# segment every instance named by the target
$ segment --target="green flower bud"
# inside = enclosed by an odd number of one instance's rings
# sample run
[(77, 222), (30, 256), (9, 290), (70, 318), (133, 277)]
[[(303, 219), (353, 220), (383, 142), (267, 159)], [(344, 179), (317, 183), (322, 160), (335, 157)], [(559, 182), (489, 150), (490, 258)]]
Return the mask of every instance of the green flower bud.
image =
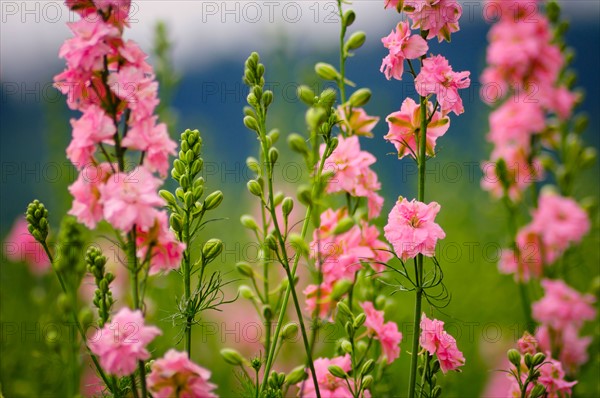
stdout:
[(256, 222), (252, 216), (248, 215), (242, 215), (240, 219), (241, 224), (245, 227), (252, 230), (257, 230), (258, 226)]
[(344, 316), (353, 320), (354, 318), (354, 316), (348, 305), (343, 302), (338, 302), (337, 305), (337, 307), (339, 314)]
[(256, 371), (257, 371), (261, 368), (262, 364), (262, 361), (258, 358), (253, 358), (250, 363), (251, 367)]
[(277, 162), (279, 155), (279, 153), (277, 149), (273, 147), (269, 149), (268, 154), (269, 161), (273, 164), (274, 164)]
[(356, 91), (351, 95), (349, 99), (349, 103), (354, 107), (361, 107), (368, 103), (372, 95), (370, 90), (366, 88), (363, 88)]
[(374, 380), (373, 376), (369, 375), (368, 375), (364, 377), (362, 381), (362, 388), (365, 390), (367, 390), (372, 384)]
[(354, 220), (350, 217), (346, 217), (341, 220), (340, 220), (336, 226), (333, 231), (334, 235), (339, 235), (349, 231), (355, 224)]
[(349, 10), (344, 14), (343, 18), (343, 22), (347, 28), (348, 27), (351, 26), (354, 22), (356, 18), (356, 15), (354, 11), (353, 10)]
[(365, 322), (366, 320), (366, 315), (363, 313), (361, 313), (355, 318), (353, 326), (356, 329), (360, 328)]
[(238, 294), (239, 292), (240, 296), (246, 299), (252, 300), (254, 298), (254, 294), (250, 287), (246, 285), (240, 285), (238, 289)]
[(337, 281), (336, 281), (333, 287), (331, 296), (333, 300), (338, 301), (349, 291), (353, 284), (353, 282), (347, 279), (341, 279)]
[(306, 104), (310, 106), (314, 105), (315, 99), (315, 95), (314, 91), (307, 86), (306, 85), (302, 85), (298, 87), (297, 92), (298, 97)]
[(507, 354), (508, 356), (509, 361), (518, 368), (520, 367), (521, 363), (521, 356), (519, 352), (515, 349), (510, 349)]
[(335, 365), (332, 365), (328, 367), (328, 369), (329, 373), (338, 378), (346, 379), (348, 376), (346, 372), (339, 366)]
[(268, 107), (273, 101), (273, 92), (269, 90), (268, 90), (263, 93), (263, 103), (265, 107)]
[(375, 367), (375, 363), (373, 359), (369, 359), (362, 367), (360, 374), (362, 375), (366, 375), (371, 372), (374, 368)]
[(313, 107), (308, 109), (305, 115), (305, 120), (307, 125), (314, 129), (321, 123), (325, 120), (326, 114), (325, 110), (321, 108), (317, 108)]
[(597, 152), (595, 148), (591, 147), (586, 147), (583, 151), (580, 158), (580, 162), (582, 167), (589, 167), (596, 163), (597, 156)]
[(255, 173), (259, 175), (260, 175), (261, 172), (260, 165), (257, 159), (253, 157), (248, 157), (246, 160), (246, 164), (249, 169)]
[(309, 247), (305, 240), (298, 234), (294, 233), (289, 235), (287, 240), (289, 241), (293, 249), (300, 255), (308, 255), (309, 253)]
[(57, 303), (59, 309), (64, 313), (69, 313), (72, 309), (71, 301), (70, 300), (67, 294), (61, 292), (58, 296)]
[(280, 136), (280, 133), (279, 129), (272, 129), (268, 134), (268, 136), (271, 140), (272, 143), (276, 143), (278, 140)]
[(318, 76), (326, 80), (336, 80), (340, 77), (339, 73), (335, 68), (335, 67), (330, 64), (320, 62), (315, 65), (315, 70)]
[(213, 260), (222, 252), (223, 248), (223, 244), (221, 240), (217, 239), (209, 239), (204, 245), (202, 249), (202, 254), (205, 264)]
[(246, 262), (237, 262), (236, 267), (237, 271), (242, 275), (247, 277), (251, 277), (254, 275), (254, 271), (250, 264)]
[(244, 361), (243, 358), (240, 353), (236, 350), (228, 348), (225, 348), (220, 351), (221, 355), (226, 362), (232, 365), (238, 366), (242, 365)]
[(274, 235), (269, 233), (266, 237), (265, 240), (265, 242), (270, 249), (275, 251), (279, 250), (278, 249), (277, 241)]
[(294, 133), (293, 133), (288, 136), (287, 141), (288, 145), (293, 151), (304, 155), (308, 154), (308, 147), (303, 137), (298, 134)]
[(248, 129), (258, 132), (259, 130), (259, 128), (258, 123), (254, 117), (250, 116), (246, 116), (243, 120), (244, 124)]
[(211, 210), (216, 208), (220, 205), (223, 200), (223, 193), (219, 190), (216, 191), (207, 196), (204, 202), (204, 209), (207, 210)]
[(26, 219), (28, 223), (28, 229), (34, 238), (40, 243), (45, 242), (48, 234), (48, 212), (43, 203), (42, 203), (37, 200), (35, 200), (28, 205), (26, 213)]
[(442, 390), (441, 386), (437, 385), (433, 388), (433, 389), (431, 393), (432, 398), (439, 398), (442, 394)]
[(531, 354), (527, 353), (524, 356), (524, 361), (527, 368), (530, 369), (533, 367), (533, 357)]
[(93, 321), (94, 317), (92, 310), (89, 308), (85, 307), (80, 310), (78, 317), (80, 324), (84, 326), (90, 325)]
[(167, 203), (167, 204), (171, 206), (175, 206), (176, 204), (176, 200), (173, 194), (170, 192), (166, 190), (161, 190), (160, 189), (159, 194)]
[(319, 99), (319, 103), (325, 107), (327, 108), (331, 108), (334, 104), (337, 96), (337, 93), (334, 89), (330, 88), (326, 88), (321, 94)]
[(183, 220), (182, 220), (180, 215), (176, 213), (172, 213), (169, 220), (170, 225), (173, 230), (174, 231), (178, 233), (182, 231), (183, 227)]
[(183, 174), (179, 179), (179, 183), (184, 192), (188, 190), (190, 188), (190, 184), (188, 175), (187, 174)]
[(439, 360), (436, 359), (432, 364), (431, 367), (431, 371), (434, 375), (440, 370), (441, 366)]
[(186, 206), (187, 209), (190, 209), (194, 203), (193, 193), (189, 191), (184, 194), (184, 202)]
[(293, 385), (298, 383), (308, 378), (308, 374), (305, 370), (304, 366), (299, 366), (295, 368), (286, 376), (286, 381), (289, 385)]
[(281, 337), (285, 340), (291, 340), (296, 338), (298, 333), (298, 326), (295, 322), (290, 322), (283, 327)]
[(258, 181), (254, 180), (250, 180), (247, 184), (247, 188), (250, 193), (255, 196), (260, 197), (263, 195), (262, 188)]
[(289, 215), (292, 211), (294, 206), (294, 202), (292, 198), (288, 197), (287, 197), (283, 200), (282, 209), (283, 213), (285, 217), (289, 216)]
[(345, 339), (343, 341), (342, 339), (341, 346), (340, 344), (342, 350), (346, 353), (350, 354), (353, 352), (353, 348), (351, 342)]
[(542, 353), (537, 353), (533, 356), (532, 363), (532, 367), (535, 367), (542, 364), (546, 358), (546, 356)]
[(268, 305), (264, 305), (262, 309), (263, 316), (265, 320), (269, 321), (272, 319), (273, 315), (273, 311), (270, 305), (266, 304)]
[(303, 205), (308, 206), (312, 204), (312, 194), (311, 189), (309, 186), (305, 185), (301, 185), (298, 189), (297, 195), (299, 200)]
[(353, 33), (345, 44), (345, 48), (347, 51), (357, 49), (363, 46), (366, 40), (366, 35), (363, 31), (360, 31)]
[(196, 158), (192, 163), (190, 170), (191, 175), (194, 176), (198, 174), (201, 170), (203, 166), (203, 159), (201, 158)]
[(529, 394), (529, 397), (532, 398), (538, 398), (543, 396), (544, 394), (545, 396), (546, 391), (545, 387), (541, 384), (536, 384)]

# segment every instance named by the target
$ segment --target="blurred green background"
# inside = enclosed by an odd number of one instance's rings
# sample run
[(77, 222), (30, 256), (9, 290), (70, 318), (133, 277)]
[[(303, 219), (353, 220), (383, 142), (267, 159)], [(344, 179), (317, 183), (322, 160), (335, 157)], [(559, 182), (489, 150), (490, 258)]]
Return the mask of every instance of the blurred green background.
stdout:
[[(437, 200), (443, 207), (438, 219), (448, 236), (440, 244), (438, 253), (453, 300), (442, 312), (425, 307), (427, 312), (445, 321), (448, 332), (455, 336), (467, 360), (461, 374), (452, 373), (442, 378), (445, 394), (454, 397), (481, 397), (490, 378), (497, 374), (507, 349), (520, 337), (525, 327), (517, 289), (511, 277), (498, 274), (496, 266), (500, 247), (506, 247), (508, 231), (504, 208), (479, 189), (479, 163), (489, 156), (490, 147), (486, 142), (488, 108), (479, 100), (477, 77), (484, 67), (487, 25), (478, 20), (463, 22), (461, 32), (454, 36), (452, 45), (433, 45), (430, 52), (446, 54), (455, 70), (471, 70), (473, 86), (463, 93), (466, 111), (461, 117), (453, 117), (450, 131), (438, 142), (439, 156), (428, 163), (427, 200)], [(173, 65), (182, 80), (171, 94), (170, 111), (176, 126), (171, 133), (176, 138), (184, 128), (200, 129), (204, 140), (205, 177), (208, 192), (221, 188), (226, 198), (215, 216), (227, 219), (210, 225), (203, 238), (219, 237), (225, 244), (224, 254), (211, 267), (221, 269), (227, 280), (239, 279), (232, 270), (234, 263), (254, 254), (255, 246), (238, 221), (242, 214), (256, 212), (257, 205), (244, 186), (251, 174), (245, 165), (245, 157), (257, 154), (258, 146), (253, 135), (244, 128), (241, 115), (246, 93), (241, 81), (244, 60), (253, 48), (237, 49), (201, 67)], [(47, 82), (64, 67), (58, 59), (49, 59), (43, 73), (18, 80), (2, 77), (1, 135), (2, 183), (0, 210), (0, 235), (4, 237), (32, 199), (37, 197), (48, 206), (54, 231), (71, 204), (67, 188), (76, 175), (64, 156), (70, 133), (68, 118), (74, 117), (58, 95), (23, 96), (22, 83)], [(2, 256), (0, 271), (1, 388), (6, 397), (64, 397), (65, 362), (56, 345), (46, 340), (51, 329), (60, 328), (59, 342), (69, 342), (71, 337), (54, 301), (59, 289), (53, 275), (39, 277), (31, 275), (24, 264), (11, 263)], [(320, 45), (292, 46), (294, 38), (283, 29), (260, 54), (267, 67), (267, 81), (276, 95), (268, 126), (280, 128), (283, 137), (291, 132), (304, 132), (304, 107), (294, 95), (299, 82), (323, 89), (312, 70), (315, 61), (337, 62), (336, 35), (323, 36)], [(220, 348), (231, 345), (249, 356), (260, 356), (261, 328), (251, 306), (241, 300), (223, 307), (223, 312), (206, 313), (200, 326), (195, 328), (195, 361), (213, 372), (212, 380), (219, 385), (218, 393), (224, 397), (237, 396), (236, 374), (218, 355)], [(597, 19), (581, 19), (576, 9), (567, 7), (574, 21), (566, 39), (578, 53), (574, 65), (587, 98), (580, 110), (590, 115), (590, 125), (584, 137), (588, 143), (599, 149), (600, 111), (600, 56), (597, 50), (600, 34)], [(414, 91), (408, 82), (387, 82), (378, 70), (384, 51), (372, 25), (356, 25), (370, 36), (366, 46), (349, 61), (347, 75), (361, 87), (371, 87), (374, 96), (366, 111), (383, 119)], [(410, 160), (398, 161), (382, 138), (388, 127), (380, 121), (373, 139), (362, 139), (362, 145), (379, 158), (374, 167), (381, 179), (386, 203), (378, 224), (383, 227), (387, 213), (398, 195), (413, 197), (416, 191), (416, 169)], [(181, 293), (180, 279), (175, 273), (151, 278), (149, 322), (160, 327), (165, 333), (151, 345), (156, 358), (179, 341), (178, 328), (169, 318)], [(390, 296), (386, 314), (397, 322), (404, 335), (401, 358), (386, 374), (392, 396), (404, 396), (406, 388), (413, 301), (413, 294), (400, 293)], [(599, 274), (600, 244), (598, 213), (593, 212), (593, 228), (579, 249), (568, 257), (567, 282), (585, 292)], [(583, 397), (600, 396), (598, 341), (598, 324), (585, 330), (596, 337), (590, 351), (590, 362), (582, 371), (575, 395)], [(291, 195), (297, 183), (306, 181), (301, 159), (288, 152), (283, 138), (278, 145), (283, 153), (278, 179), (279, 189)], [(599, 198), (599, 164), (581, 174), (576, 191), (576, 198)], [(302, 357), (301, 340), (283, 349), (277, 369), (286, 370), (299, 365)], [(317, 356), (331, 356), (338, 329), (329, 327), (320, 336)], [(112, 244), (100, 235), (92, 239), (108, 248)], [(196, 37), (199, 49), (208, 37)], [(153, 39), (149, 38), (144, 48), (151, 52)], [(391, 21), (384, 30), (391, 30), (394, 25)], [(301, 270), (304, 281), (310, 275)], [(11, 54), (2, 52), (3, 61)]]

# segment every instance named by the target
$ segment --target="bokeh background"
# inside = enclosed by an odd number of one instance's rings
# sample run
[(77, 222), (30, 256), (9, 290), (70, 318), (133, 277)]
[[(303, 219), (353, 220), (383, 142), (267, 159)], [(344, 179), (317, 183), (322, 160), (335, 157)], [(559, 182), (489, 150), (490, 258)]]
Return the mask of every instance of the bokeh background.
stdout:
[[(166, 96), (173, 125), (173, 138), (186, 128), (200, 129), (204, 140), (205, 177), (208, 190), (221, 189), (226, 197), (218, 216), (227, 218), (209, 227), (205, 236), (222, 238), (226, 247), (218, 265), (229, 279), (238, 279), (231, 267), (244, 256), (252, 255), (251, 239), (237, 221), (242, 214), (255, 212), (256, 204), (244, 186), (251, 175), (244, 160), (258, 151), (254, 135), (243, 127), (242, 112), (247, 92), (241, 81), (244, 61), (251, 51), (259, 51), (267, 69), (267, 84), (276, 94), (269, 127), (278, 127), (283, 135), (304, 130), (304, 106), (294, 94), (300, 82), (321, 90), (324, 86), (312, 70), (318, 60), (337, 64), (338, 28), (335, 1), (156, 1), (133, 2), (131, 28), (125, 35), (139, 42), (147, 52), (154, 53), (157, 22), (164, 21), (172, 45), (171, 60), (178, 83)], [(483, 7), (479, 1), (465, 2), (460, 32), (454, 35), (451, 45), (434, 43), (429, 51), (446, 55), (455, 70), (471, 70), (473, 85), (462, 93), (466, 113), (452, 119), (451, 129), (439, 143), (440, 155), (429, 163), (427, 197), (443, 205), (438, 220), (448, 234), (438, 253), (445, 270), (445, 281), (453, 296), (448, 308), (432, 313), (445, 321), (468, 359), (462, 373), (444, 377), (445, 392), (454, 397), (490, 396), (486, 391), (490, 379), (497, 375), (506, 350), (525, 330), (517, 289), (511, 278), (497, 274), (498, 249), (507, 245), (507, 226), (503, 207), (479, 189), (479, 163), (489, 156), (490, 147), (486, 142), (488, 107), (480, 101), (478, 77), (485, 66), (486, 34), (489, 28), (482, 18)], [(65, 23), (76, 18), (58, 1), (1, 1), (0, 62), (0, 117), (1, 159), (0, 236), (4, 237), (32, 199), (39, 198), (50, 209), (52, 226), (56, 226), (71, 204), (66, 188), (76, 177), (64, 154), (70, 135), (70, 113), (62, 96), (51, 87), (52, 79), (65, 65), (57, 56), (60, 45), (70, 34)], [(1, 387), (7, 397), (62, 397), (65, 366), (54, 345), (47, 342), (47, 326), (55, 321), (57, 288), (53, 276), (32, 276), (25, 265), (10, 263), (2, 255), (0, 271)], [(403, 99), (412, 92), (409, 82), (387, 81), (378, 70), (385, 50), (379, 41), (397, 24), (397, 15), (383, 9), (383, 0), (353, 1), (358, 18), (350, 31), (365, 30), (368, 38), (364, 47), (349, 60), (347, 74), (359, 87), (370, 87), (374, 97), (367, 107), (368, 113), (382, 118), (399, 108)], [(240, 302), (225, 306), (222, 313), (206, 313), (200, 328), (196, 328), (194, 361), (211, 369), (221, 396), (236, 396), (236, 374), (218, 355), (220, 347), (234, 346), (248, 355), (259, 355), (260, 332), (250, 306)], [(563, 10), (572, 24), (566, 38), (577, 54), (573, 65), (586, 98), (580, 110), (591, 118), (584, 140), (599, 149), (600, 125), (600, 4), (594, 0), (563, 1)], [(374, 167), (381, 180), (386, 203), (382, 214), (387, 214), (398, 195), (413, 197), (416, 191), (416, 169), (410, 160), (398, 161), (391, 146), (382, 139), (388, 127), (380, 121), (373, 139), (364, 139), (361, 144), (379, 158)], [(168, 318), (180, 293), (177, 275), (154, 278), (149, 311), (152, 322), (166, 332), (152, 346), (157, 356), (178, 341), (178, 327)], [(600, 249), (597, 212), (593, 212), (593, 228), (579, 251), (569, 257), (567, 281), (581, 290), (588, 290), (599, 273)], [(401, 359), (388, 371), (389, 396), (404, 395), (413, 295), (400, 293), (390, 298), (387, 313), (398, 322), (405, 337)], [(589, 365), (583, 369), (576, 396), (599, 396), (598, 325), (591, 325), (588, 332), (596, 336)], [(309, 176), (299, 173), (302, 160), (287, 152), (277, 177), (281, 190), (290, 193)], [(577, 184), (576, 198), (599, 198), (599, 166), (583, 171)], [(281, 353), (280, 369), (298, 366), (302, 351), (300, 342)], [(323, 332), (318, 355), (331, 356), (337, 330)], [(59, 341), (69, 339), (66, 328)]]

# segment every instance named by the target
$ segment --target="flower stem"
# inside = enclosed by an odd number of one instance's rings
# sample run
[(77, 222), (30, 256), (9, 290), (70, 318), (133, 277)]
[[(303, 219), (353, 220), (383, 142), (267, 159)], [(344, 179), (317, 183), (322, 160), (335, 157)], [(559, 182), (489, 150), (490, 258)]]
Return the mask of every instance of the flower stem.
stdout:
[[(183, 267), (184, 297), (186, 309), (186, 313), (190, 302), (191, 294), (191, 271), (190, 228), (190, 213), (189, 209), (186, 209), (185, 218), (185, 236), (184, 236), (186, 247), (183, 260)], [(188, 358), (191, 358), (191, 342), (192, 320), (192, 316), (188, 313), (186, 318), (184, 347), (188, 355)]]
[(343, 18), (342, 0), (337, 0), (338, 6), (339, 14), (341, 22), (340, 41), (340, 82), (339, 80), (340, 99), (342, 104), (346, 103), (345, 84), (345, 65), (346, 57), (344, 49), (344, 41), (347, 28)]

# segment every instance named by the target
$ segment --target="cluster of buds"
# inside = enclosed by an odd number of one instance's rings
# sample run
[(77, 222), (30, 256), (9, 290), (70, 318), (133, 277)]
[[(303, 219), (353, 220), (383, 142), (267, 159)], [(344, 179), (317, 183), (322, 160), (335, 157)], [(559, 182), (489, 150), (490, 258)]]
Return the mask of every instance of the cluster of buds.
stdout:
[(103, 254), (101, 249), (97, 247), (90, 247), (86, 253), (85, 259), (88, 271), (93, 275), (97, 288), (94, 294), (93, 304), (98, 310), (99, 315), (98, 324), (101, 328), (109, 319), (111, 309), (114, 303), (114, 299), (110, 290), (110, 284), (114, 281), (115, 277), (112, 273), (106, 271), (105, 266), (107, 262), (107, 258)]

